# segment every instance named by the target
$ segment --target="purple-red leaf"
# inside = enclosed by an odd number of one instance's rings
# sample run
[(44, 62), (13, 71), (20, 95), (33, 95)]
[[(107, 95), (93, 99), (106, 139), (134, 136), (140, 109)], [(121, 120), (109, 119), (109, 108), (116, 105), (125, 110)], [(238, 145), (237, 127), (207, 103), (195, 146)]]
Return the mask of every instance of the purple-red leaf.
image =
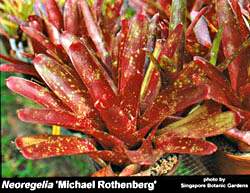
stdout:
[(16, 139), (16, 143), (22, 154), (28, 159), (39, 159), (46, 158), (54, 156), (69, 155), (80, 154), (89, 152), (94, 151), (96, 150), (94, 146), (92, 145), (88, 139), (82, 139), (77, 137), (71, 136), (41, 135), (37, 135), (39, 136), (24, 137), (20, 137)]
[(208, 30), (208, 26), (206, 21), (204, 17), (202, 16), (204, 15), (210, 10), (211, 6), (208, 6), (203, 8), (198, 12), (194, 10), (190, 13), (192, 21), (192, 22), (189, 26), (186, 32), (186, 36), (188, 37), (194, 29), (194, 32), (199, 43), (204, 46), (208, 47), (208, 48), (212, 46), (210, 35)]
[(60, 61), (60, 55), (58, 51), (57, 50), (56, 46), (52, 44), (44, 34), (34, 28), (27, 26), (22, 25), (20, 26), (23, 32), (24, 31), (33, 41), (34, 39), (34, 44), (39, 43), (46, 51), (49, 54), (55, 58)]
[[(200, 57), (194, 57), (194, 61), (197, 66), (203, 71), (203, 74), (206, 74), (207, 78), (203, 78), (202, 83), (208, 83), (211, 87), (211, 98), (216, 101), (226, 105), (227, 104), (232, 104), (236, 106), (241, 106), (240, 102), (234, 91), (232, 89), (229, 82), (225, 77), (222, 72), (221, 72), (214, 66), (204, 59)], [(200, 77), (202, 77), (202, 75), (201, 71), (197, 72), (199, 73)]]
[[(158, 58), (158, 60), (164, 70), (165, 73), (168, 78), (169, 79), (173, 78), (173, 74), (174, 76), (180, 69), (180, 65), (179, 68), (177, 64), (179, 59), (178, 58), (179, 56), (177, 58), (173, 56), (175, 55), (179, 55), (180, 49), (180, 46), (183, 40), (183, 32), (184, 34), (183, 24), (178, 24), (173, 30), (168, 37), (167, 41), (162, 44), (162, 46), (160, 54)], [(172, 60), (171, 62), (165, 60), (167, 59), (163, 57), (166, 57)]]

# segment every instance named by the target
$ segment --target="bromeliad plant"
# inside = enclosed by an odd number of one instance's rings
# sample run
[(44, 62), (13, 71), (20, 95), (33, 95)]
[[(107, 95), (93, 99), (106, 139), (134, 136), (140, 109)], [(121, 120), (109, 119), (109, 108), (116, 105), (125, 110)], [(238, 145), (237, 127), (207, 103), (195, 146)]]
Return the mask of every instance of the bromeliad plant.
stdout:
[[(36, 82), (16, 77), (7, 78), (7, 85), (11, 90), (28, 98), (43, 106), (41, 109), (22, 109), (18, 111), (18, 116), (22, 121), (50, 125), (56, 125), (76, 131), (84, 133), (86, 138), (71, 136), (41, 134), (32, 136), (18, 137), (15, 142), (22, 154), (29, 159), (39, 159), (57, 156), (80, 154), (86, 154), (91, 157), (103, 168), (94, 175), (101, 176), (145, 174), (139, 171), (154, 165), (164, 154), (173, 153), (203, 155), (211, 154), (216, 151), (216, 146), (212, 143), (205, 140), (206, 137), (222, 134), (249, 119), (249, 109), (242, 107), (238, 96), (218, 66), (213, 66), (204, 58), (210, 49), (209, 42), (191, 36), (196, 22), (209, 10), (205, 8), (190, 24), (186, 19), (187, 7), (191, 6), (184, 1), (172, 1), (172, 10), (169, 15), (161, 11), (150, 18), (142, 9), (131, 19), (123, 19), (124, 9), (124, 4), (122, 0), (112, 2), (96, 1), (91, 4), (84, 0), (66, 0), (63, 14), (54, 0), (45, 1), (46, 13), (39, 16), (32, 16), (20, 27), (31, 39), (34, 53), (28, 56), (33, 59), (31, 63), (26, 63), (1, 55), (9, 63), (1, 66), (0, 70), (28, 74), (36, 78)], [(122, 166), (119, 171), (113, 171), (109, 164)], [(249, 43), (238, 52), (249, 51)], [(247, 60), (244, 55), (238, 54), (234, 57)], [(221, 17), (218, 13), (218, 19), (229, 15), (224, 11)], [(200, 28), (209, 28), (204, 21)], [(228, 42), (231, 38), (225, 37), (226, 33), (221, 36)], [(226, 111), (222, 111), (222, 105), (229, 107)], [(201, 33), (196, 27), (196, 37)], [(191, 46), (190, 41), (195, 41), (196, 46)], [(224, 50), (230, 49), (224, 44)], [(194, 53), (200, 56), (191, 57)], [(227, 1), (218, 1), (223, 2), (227, 5)], [(248, 63), (244, 67), (249, 68)], [(240, 48), (236, 47), (235, 52)]]

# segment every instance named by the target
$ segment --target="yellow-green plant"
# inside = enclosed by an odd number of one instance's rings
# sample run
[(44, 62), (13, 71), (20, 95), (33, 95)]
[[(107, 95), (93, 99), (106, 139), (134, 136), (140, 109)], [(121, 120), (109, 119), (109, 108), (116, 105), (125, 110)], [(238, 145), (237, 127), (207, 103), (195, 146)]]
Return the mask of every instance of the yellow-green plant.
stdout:
[[(33, 14), (34, 10), (34, 5), (36, 1), (37, 0), (0, 0), (0, 34), (4, 35), (8, 37), (15, 38), (17, 34), (17, 31), (18, 27), (17, 23), (13, 21), (13, 20), (9, 18), (12, 17), (16, 18), (21, 21), (25, 21), (28, 17), (28, 16)], [(58, 0), (58, 2), (60, 6), (64, 5), (65, 0)], [(43, 2), (43, 0), (39, 1)]]
[(15, 37), (17, 32), (18, 26), (15, 22), (9, 18), (13, 16), (21, 20), (26, 20), (30, 14), (31, 15), (33, 12), (33, 7), (35, 0), (1, 0), (0, 3), (0, 30), (1, 34), (3, 34), (8, 37)]

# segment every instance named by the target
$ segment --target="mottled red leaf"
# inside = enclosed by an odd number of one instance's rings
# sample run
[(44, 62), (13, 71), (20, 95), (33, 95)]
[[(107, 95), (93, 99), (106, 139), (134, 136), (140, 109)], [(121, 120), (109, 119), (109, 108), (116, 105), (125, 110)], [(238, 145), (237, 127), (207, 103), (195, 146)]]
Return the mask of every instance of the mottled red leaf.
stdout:
[(30, 75), (37, 77), (39, 77), (39, 76), (36, 71), (34, 67), (33, 66), (29, 64), (26, 65), (22, 64), (24, 65), (8, 64), (1, 64), (0, 67), (0, 71), (5, 72), (9, 72), (18, 73)]
[(145, 141), (141, 144), (143, 145), (137, 150), (133, 151), (130, 150), (126, 151), (126, 153), (130, 161), (133, 163), (141, 165), (151, 165), (155, 163), (163, 154), (161, 150), (157, 149), (158, 150), (153, 149), (151, 141)]
[(104, 38), (100, 28), (95, 22), (90, 9), (89, 8), (87, 1), (80, 1), (80, 6), (82, 13), (84, 17), (85, 23), (86, 24), (89, 35), (94, 43), (99, 55), (101, 58), (105, 66), (111, 75), (113, 76), (114, 74), (111, 64), (112, 63), (111, 59), (110, 54), (107, 49), (107, 46), (104, 40)]
[(68, 66), (57, 62), (53, 59), (45, 55), (40, 54), (35, 57), (33, 61), (35, 67), (37, 71), (56, 96), (75, 113), (80, 117), (84, 117), (88, 116), (93, 117), (98, 116), (95, 111), (86, 89), (81, 83), (81, 80), (77, 76), (76, 72)]
[[(200, 57), (194, 57), (194, 61), (203, 71), (206, 75), (211, 81), (208, 82), (212, 83), (208, 85), (210, 85), (212, 89), (211, 96), (214, 100), (218, 100), (218, 102), (222, 102), (223, 104), (230, 103), (236, 106), (241, 106), (239, 99), (235, 93), (232, 89), (229, 82), (225, 77), (223, 73), (219, 71), (216, 67), (210, 64), (209, 63), (209, 62), (204, 59)], [(223, 100), (221, 100), (221, 98), (223, 95), (225, 96)], [(203, 83), (207, 81), (208, 80), (203, 80)]]
[[(158, 60), (164, 70), (164, 72), (169, 80), (173, 79), (173, 78), (180, 69), (176, 64), (178, 63), (178, 62), (174, 56), (174, 54), (180, 55), (179, 54), (180, 45), (182, 43), (183, 39), (183, 34), (184, 30), (183, 28), (183, 24), (178, 24), (169, 35), (167, 39), (162, 45), (161, 50), (159, 55)], [(167, 61), (165, 57), (170, 58), (168, 59), (172, 60), (171, 62)]]
[(130, 117), (131, 120), (136, 120), (139, 112), (139, 103), (141, 86), (143, 79), (144, 68), (145, 58), (145, 52), (143, 49), (146, 45), (147, 41), (148, 23), (148, 19), (143, 14), (138, 14), (131, 22), (130, 28), (126, 39), (122, 55), (121, 54), (122, 62), (121, 60), (120, 83), (119, 93), (121, 97), (121, 106)]
[(140, 126), (143, 127), (157, 124), (157, 123), (161, 122), (170, 115), (174, 114), (184, 109), (205, 99), (208, 99), (209, 95), (209, 87), (206, 85), (201, 85), (197, 87), (194, 86), (181, 88), (174, 88), (172, 87), (163, 91), (158, 95), (153, 104), (144, 114), (142, 118), (140, 120)]
[(113, 145), (121, 144), (121, 141), (116, 138), (115, 137), (97, 129), (100, 129), (100, 125), (98, 124), (93, 120), (86, 118), (82, 119), (75, 116), (67, 112), (54, 110), (44, 109), (22, 109), (18, 111), (18, 115), (19, 119), (25, 122), (50, 125), (56, 125), (64, 127), (70, 129), (83, 132), (84, 133), (90, 135), (94, 137), (104, 145), (110, 147), (115, 146)]
[(20, 25), (21, 29), (33, 40), (34, 40), (34, 43), (39, 43), (45, 50), (46, 48), (46, 52), (55, 58), (60, 61), (60, 56), (57, 50), (56, 46), (51, 43), (46, 36), (39, 31), (34, 28), (28, 27), (29, 26)]
[(172, 0), (171, 9), (172, 12), (169, 23), (169, 27), (170, 33), (178, 26), (176, 25), (182, 24), (184, 30), (183, 30), (181, 42), (178, 45), (178, 46), (177, 50), (174, 55), (175, 68), (177, 71), (181, 70), (182, 66), (184, 62), (184, 58), (185, 42), (185, 33), (184, 33), (186, 29), (186, 17), (187, 5), (187, 1), (179, 0)]
[(121, 22), (121, 29), (117, 36), (118, 45), (117, 52), (118, 50), (117, 57), (117, 62), (118, 70), (117, 68), (118, 84), (118, 88), (120, 91), (121, 83), (121, 72), (122, 56), (123, 52), (124, 54), (125, 43), (127, 39), (127, 37), (129, 30), (129, 20), (125, 19), (124, 18)]
[(104, 69), (94, 61), (84, 44), (76, 39), (68, 49), (68, 53), (74, 66), (81, 78), (84, 83), (88, 89), (89, 94), (90, 94), (94, 104), (95, 108), (99, 111), (102, 118), (105, 122), (110, 133), (122, 139), (124, 134), (131, 129), (131, 122), (128, 117), (125, 113), (120, 107), (118, 98), (113, 91), (109, 84), (105, 78), (104, 73)]
[(64, 16), (63, 14), (64, 22), (64, 29), (65, 31), (74, 35), (79, 35), (80, 33), (80, 29), (79, 22), (80, 16), (78, 10), (78, 0), (68, 0), (65, 2), (64, 9)]
[(95, 147), (88, 138), (81, 138), (73, 136), (69, 136), (49, 135), (35, 135), (37, 136), (25, 137), (18, 137), (16, 140), (16, 144), (25, 158), (30, 159), (40, 159), (58, 156), (68, 155), (83, 154), (90, 154), (98, 156), (98, 154), (102, 152), (100, 151), (96, 151)]
[(201, 139), (185, 138), (171, 137), (167, 137), (169, 138), (160, 139), (162, 138), (156, 138), (155, 142), (156, 148), (164, 152), (165, 153), (180, 153), (184, 154), (203, 155), (208, 155), (214, 153), (217, 149), (217, 148), (213, 143), (205, 141)]
[(63, 27), (63, 17), (59, 7), (58, 6), (57, 2), (54, 0), (46, 0), (45, 3), (46, 12), (48, 17), (48, 20), (59, 30), (61, 30)]
[(16, 77), (10, 77), (6, 80), (6, 84), (9, 89), (21, 95), (26, 97), (43, 106), (47, 108), (56, 109), (67, 109), (57, 97), (50, 91), (46, 88), (38, 84), (28, 80), (22, 78)]
[[(217, 17), (219, 25), (223, 27), (222, 46), (223, 44), (224, 56), (229, 57), (235, 53), (244, 41), (244, 39), (240, 31), (239, 26), (237, 23), (237, 21), (232, 9), (228, 1), (226, 0), (218, 0), (217, 3)], [(241, 84), (238, 79), (242, 76), (246, 78), (247, 74), (246, 68), (248, 64), (250, 59), (246, 56), (248, 55), (249, 57), (250, 50), (248, 49), (245, 53), (241, 53), (233, 62), (229, 64), (228, 69), (230, 77), (232, 87), (236, 92), (241, 85)]]
[(243, 14), (241, 10), (241, 8), (238, 1), (236, 0), (231, 0), (231, 4), (234, 11), (237, 17), (239, 26), (240, 27), (240, 31), (243, 36), (245, 39), (248, 38), (250, 32), (247, 26), (246, 25), (245, 20), (244, 22)]

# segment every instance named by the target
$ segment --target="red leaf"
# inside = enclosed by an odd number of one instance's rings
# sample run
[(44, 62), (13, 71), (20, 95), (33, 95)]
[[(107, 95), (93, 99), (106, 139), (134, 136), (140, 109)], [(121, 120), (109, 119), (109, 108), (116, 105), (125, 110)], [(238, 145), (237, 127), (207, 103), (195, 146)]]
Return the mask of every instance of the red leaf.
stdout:
[(65, 107), (64, 106), (61, 101), (59, 101), (57, 97), (50, 91), (46, 88), (39, 85), (33, 82), (22, 78), (16, 77), (11, 77), (6, 80), (6, 84), (8, 88), (17, 93), (28, 98), (45, 107), (53, 109), (69, 109)]
[[(150, 107), (157, 96), (158, 95), (162, 85), (161, 83), (162, 83), (160, 70), (156, 65), (154, 61), (152, 61), (154, 60), (150, 61), (149, 65), (146, 70), (144, 78), (142, 85), (140, 96), (141, 107), (141, 111), (144, 112), (145, 112), (146, 108)], [(159, 55), (163, 45), (161, 40), (157, 40), (155, 46), (153, 53), (153, 55), (155, 58), (159, 58)]]
[(111, 52), (113, 48), (112, 46), (112, 42), (115, 37), (116, 32), (119, 30), (119, 26), (120, 12), (123, 11), (121, 8), (123, 4), (124, 1), (122, 0), (117, 0), (113, 2), (110, 2), (106, 1), (106, 7), (105, 12), (102, 17), (99, 18), (102, 19), (98, 22), (100, 22), (100, 26), (102, 30), (105, 40), (105, 41), (107, 44), (108, 48), (110, 51)]
[(100, 22), (100, 20), (102, 16), (102, 8), (104, 1), (105, 0), (96, 0), (96, 2), (95, 0), (92, 8), (94, 17), (96, 21), (96, 22)]
[[(172, 58), (178, 46), (181, 41), (183, 33), (183, 26), (182, 24), (178, 24), (174, 30), (171, 33), (168, 38), (166, 42), (157, 41), (155, 46), (154, 55), (156, 55), (156, 57), (161, 66), (164, 70), (164, 77), (167, 77), (168, 81), (172, 79), (176, 74), (176, 70), (173, 63), (168, 63), (168, 62), (164, 60), (164, 57)], [(141, 93), (142, 95), (142, 107), (144, 110), (147, 106), (151, 106), (152, 103), (156, 96), (157, 96), (160, 89), (161, 81), (160, 73), (159, 72), (154, 65), (151, 68), (152, 63), (151, 63), (145, 76), (145, 78), (149, 79), (148, 84), (144, 86), (146, 87), (143, 93)], [(166, 80), (162, 80), (163, 82)]]
[(95, 121), (88, 118), (79, 118), (67, 112), (45, 109), (22, 109), (18, 111), (18, 115), (19, 119), (25, 122), (50, 125), (56, 125), (71, 129), (73, 130), (80, 131), (88, 135), (90, 135), (94, 137), (105, 146), (111, 147), (118, 144), (121, 144), (121, 141), (117, 139), (117, 138), (102, 131), (97, 129), (100, 129), (100, 125), (98, 125)]
[(20, 137), (17, 137), (15, 141), (16, 145), (18, 149), (22, 149), (22, 148), (37, 144), (47, 140), (48, 139), (48, 135), (46, 134), (41, 134), (37, 135), (30, 136), (22, 137), (24, 136)]
[(141, 108), (142, 112), (145, 112), (146, 109), (150, 107), (153, 103), (153, 102), (159, 93), (160, 91), (161, 85), (161, 81), (160, 72), (155, 68), (151, 71), (150, 76), (150, 80), (146, 86), (144, 93), (142, 93), (141, 104)]
[(10, 57), (0, 54), (0, 58), (4, 60), (13, 64), (20, 65), (22, 65), (27, 66), (32, 64), (25, 62), (24, 62), (20, 60), (18, 60), (12, 57)]
[(26, 159), (40, 159), (52, 157), (57, 156), (69, 155), (94, 153), (98, 155), (99, 152), (96, 149), (93, 144), (91, 144), (90, 140), (72, 136), (68, 136), (48, 135), (35, 135), (37, 136), (25, 137), (18, 137), (16, 140), (16, 144), (20, 149), (20, 151)]
[(59, 63), (45, 55), (40, 54), (35, 57), (33, 61), (35, 67), (37, 71), (46, 83), (59, 99), (66, 105), (75, 113), (80, 117), (94, 117), (98, 116), (89, 98), (86, 88), (81, 84), (81, 80), (79, 80), (77, 75), (75, 71), (66, 65)]
[(102, 64), (98, 58), (97, 54), (96, 54), (95, 50), (93, 50), (92, 46), (88, 41), (88, 40), (83, 37), (80, 39), (79, 39), (75, 36), (71, 34), (67, 33), (62, 33), (60, 38), (61, 40), (61, 42), (64, 48), (70, 57), (70, 52), (69, 48), (73, 42), (79, 42), (85, 46), (83, 47), (87, 50), (90, 57), (98, 67), (99, 68), (100, 68), (105, 79), (108, 83), (111, 88), (116, 95), (117, 93), (117, 88), (114, 82), (104, 68)]
[(46, 36), (39, 31), (34, 28), (29, 27), (27, 26), (21, 25), (20, 27), (24, 33), (25, 32), (33, 41), (34, 39), (34, 43), (39, 43), (45, 50), (46, 48), (46, 52), (52, 56), (60, 61), (59, 54), (57, 50), (56, 46), (51, 43)]
[(24, 109), (18, 110), (18, 115), (19, 119), (23, 121), (28, 122), (39, 124), (56, 125), (76, 130), (81, 131), (83, 131), (87, 129), (93, 129), (98, 128), (98, 126), (93, 120), (86, 118), (84, 119), (78, 118), (69, 112), (61, 111), (57, 110), (43, 109), (32, 109), (26, 108), (28, 109)]
[(64, 13), (63, 18), (64, 16), (64, 29), (65, 31), (74, 35), (79, 35), (80, 33), (80, 28), (79, 24), (80, 16), (78, 10), (78, 3), (77, 5), (78, 0), (67, 0), (65, 3), (64, 9)]
[(23, 63), (23, 65), (9, 64), (3, 64), (1, 65), (0, 66), (0, 71), (5, 72), (9, 72), (18, 73), (30, 75), (37, 77), (39, 77), (39, 76), (33, 66), (29, 64), (28, 65), (24, 65)]
[(35, 29), (41, 32), (45, 31), (44, 30), (44, 22), (42, 18), (36, 15), (32, 15), (28, 17), (28, 23), (30, 27)]
[(55, 45), (59, 47), (60, 47), (60, 33), (58, 29), (49, 21), (45, 20), (45, 23), (47, 31), (49, 38), (50, 41)]
[(141, 165), (151, 165), (153, 164), (163, 155), (161, 150), (157, 150), (153, 149), (151, 142), (152, 141), (144, 141), (139, 149), (135, 151), (131, 151), (131, 150), (126, 151), (126, 153), (130, 161), (133, 163)]
[(240, 95), (243, 100), (242, 99), (243, 106), (250, 110), (250, 83), (247, 84), (241, 87), (239, 91)]
[(248, 121), (247, 120), (241, 128), (241, 131), (250, 131), (250, 120), (249, 120)]
[(107, 108), (111, 105), (116, 101), (116, 96), (108, 82), (104, 74), (105, 74), (105, 70), (94, 60), (93, 59), (88, 50), (85, 46), (81, 41), (76, 39), (68, 48), (68, 53), (75, 68), (84, 83), (88, 89), (89, 92), (92, 97), (94, 103), (96, 104), (95, 107), (99, 110), (103, 108)]
[(187, 86), (181, 89), (179, 87), (179, 89), (172, 87), (161, 92), (155, 100), (152, 106), (145, 112), (143, 116), (140, 120), (140, 126), (143, 127), (157, 124), (157, 123), (161, 122), (170, 115), (174, 114), (184, 109), (205, 99), (208, 99), (209, 93), (209, 87), (206, 85), (201, 85), (197, 87), (187, 87)]
[[(164, 70), (164, 71), (168, 77), (168, 79), (172, 79), (180, 69), (176, 64), (179, 62), (174, 60), (176, 60), (175, 56), (174, 58), (174, 54), (180, 55), (179, 54), (180, 50), (180, 46), (183, 40), (183, 26), (182, 24), (178, 24), (170, 34), (168, 37), (167, 41), (162, 44), (162, 46), (160, 54), (158, 58), (159, 63), (160, 63)], [(164, 56), (165, 56), (173, 60), (173, 63), (169, 63), (164, 60)]]
[(95, 62), (89, 53), (87, 49), (83, 43), (77, 40), (75, 40), (68, 49), (68, 53), (74, 66), (82, 80), (88, 89), (89, 94), (90, 94), (93, 101), (96, 109), (99, 111), (102, 118), (105, 122), (111, 134), (115, 135), (121, 139), (123, 139), (123, 135), (131, 128), (131, 123), (124, 111), (120, 108), (118, 98), (113, 91), (110, 86), (106, 79), (104, 74), (105, 72), (103, 68)]
[(118, 87), (120, 91), (121, 79), (121, 69), (122, 57), (121, 57), (124, 51), (125, 44), (129, 30), (129, 20), (125, 19), (124, 19), (122, 20), (121, 21), (121, 29), (119, 33), (118, 33), (116, 37), (117, 41), (117, 58), (117, 64), (118, 68), (117, 71)]
[[(121, 59), (120, 84), (119, 93), (121, 97), (121, 105), (127, 114), (129, 114), (131, 120), (136, 120), (139, 112), (139, 102), (141, 85), (143, 80), (144, 67), (145, 59), (145, 52), (143, 49), (146, 45), (147, 41), (146, 36), (147, 38), (148, 26), (148, 19), (143, 14), (138, 14), (131, 22), (130, 28), (126, 38), (125, 45), (121, 56), (122, 60)], [(133, 123), (136, 124), (136, 122)]]
[(63, 27), (63, 17), (61, 12), (56, 1), (54, 0), (46, 0), (45, 4), (46, 12), (48, 16), (48, 20), (59, 30), (61, 30)]
[(172, 31), (167, 39), (167, 41), (162, 45), (162, 49), (159, 56), (159, 62), (161, 62), (162, 57), (165, 55), (170, 58), (172, 58), (177, 49), (178, 45), (181, 41), (183, 30), (183, 26), (182, 24), (178, 24), (174, 30)]
[(239, 22), (239, 25), (241, 33), (245, 39), (248, 38), (250, 32), (246, 25), (245, 20), (244, 22), (243, 14), (241, 10), (241, 8), (238, 1), (236, 0), (232, 0), (231, 3), (232, 7), (234, 10), (236, 15)]
[(156, 148), (164, 152), (165, 153), (179, 153), (184, 154), (203, 155), (208, 155), (214, 153), (217, 149), (217, 147), (212, 143), (199, 139), (187, 138), (170, 137), (162, 139), (160, 138), (156, 138), (155, 142)]
[(153, 149), (152, 142), (152, 141), (155, 136), (157, 128), (158, 130), (159, 125), (159, 124), (155, 126), (151, 132), (147, 137), (142, 143), (141, 147), (137, 150), (136, 151), (126, 150), (125, 148), (125, 152), (131, 162), (134, 163), (141, 165), (152, 165), (163, 155), (162, 151), (155, 149)]
[[(227, 58), (234, 54), (238, 49), (244, 41), (243, 37), (241, 33), (234, 14), (227, 0), (218, 0), (217, 3), (217, 16), (219, 24), (223, 29), (222, 41), (224, 53), (225, 57)], [(240, 76), (246, 77), (247, 75), (246, 66), (247, 66), (249, 62), (249, 58), (246, 53), (250, 53), (250, 52), (249, 48), (245, 53), (241, 53), (228, 67), (231, 83), (233, 90), (237, 91), (240, 86), (241, 86), (239, 81), (238, 80)], [(245, 70), (240, 70), (243, 69)]]
[(110, 54), (107, 49), (107, 45), (105, 43), (104, 38), (102, 34), (101, 30), (97, 24), (95, 22), (91, 12), (87, 3), (87, 1), (82, 1), (80, 2), (80, 6), (83, 16), (84, 16), (85, 24), (86, 24), (89, 35), (94, 43), (102, 60), (105, 66), (109, 72), (113, 77), (114, 73), (114, 72), (111, 65), (112, 61), (111, 60)]
[[(213, 87), (212, 88), (211, 96), (216, 100), (225, 95), (225, 99), (223, 100), (218, 100), (218, 102), (222, 102), (222, 104), (231, 103), (235, 105), (236, 106), (241, 106), (240, 102), (237, 96), (230, 86), (230, 84), (228, 80), (225, 77), (222, 72), (221, 72), (214, 66), (210, 64), (209, 63), (209, 62), (202, 58), (197, 56), (198, 57), (194, 57), (194, 62), (200, 67), (210, 80), (211, 80), (209, 85)], [(218, 98), (212, 95), (217, 93), (221, 93), (218, 96), (217, 94)], [(203, 83), (204, 83), (208, 80), (204, 80)]]

